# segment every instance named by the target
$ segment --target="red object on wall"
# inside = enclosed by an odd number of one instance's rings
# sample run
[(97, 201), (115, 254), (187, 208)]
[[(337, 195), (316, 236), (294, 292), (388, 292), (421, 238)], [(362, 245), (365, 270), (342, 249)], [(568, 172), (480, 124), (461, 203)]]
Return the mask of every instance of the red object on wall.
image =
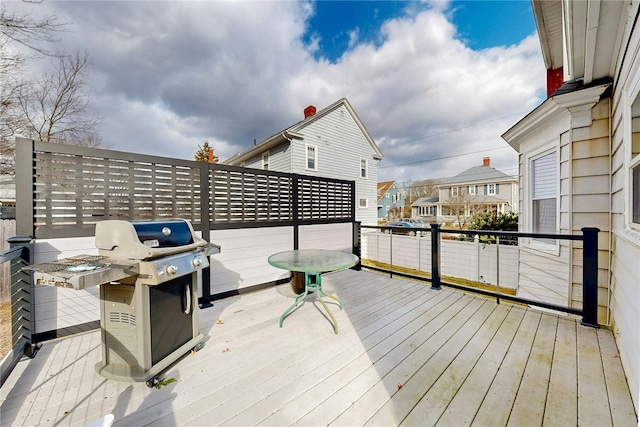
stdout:
[(547, 97), (550, 97), (563, 83), (563, 66), (555, 69), (547, 69)]

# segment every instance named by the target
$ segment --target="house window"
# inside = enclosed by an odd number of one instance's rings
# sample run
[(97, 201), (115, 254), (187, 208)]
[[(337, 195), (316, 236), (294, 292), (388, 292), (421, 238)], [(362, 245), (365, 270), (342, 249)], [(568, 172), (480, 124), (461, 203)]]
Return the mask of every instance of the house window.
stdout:
[(420, 206), (418, 209), (418, 211), (420, 216), (435, 216), (435, 207), (433, 206)]
[(477, 186), (475, 185), (470, 185), (468, 188), (468, 194), (471, 195), (476, 195), (477, 193)]
[(531, 173), (532, 183), (531, 192), (532, 206), (531, 210), (532, 216), (532, 232), (537, 233), (551, 233), (553, 234), (557, 232), (557, 175), (556, 152), (555, 151), (543, 155), (532, 160), (531, 165)]
[(312, 145), (307, 145), (306, 148), (306, 169), (309, 170), (317, 170), (317, 151), (316, 146)]
[(459, 188), (457, 187), (452, 187), (451, 190), (451, 196), (453, 197), (457, 197), (459, 194)]
[(367, 164), (367, 160), (365, 159), (361, 159), (360, 164), (361, 174), (361, 178), (367, 178), (368, 173)]
[(631, 180), (630, 211), (630, 217), (633, 224), (640, 226), (640, 93), (636, 98), (632, 106), (631, 130), (632, 132), (631, 138), (630, 169)]
[(496, 184), (489, 184), (487, 188), (488, 190), (488, 195), (496, 195)]
[(262, 154), (262, 169), (265, 170), (269, 170), (269, 160), (270, 156), (268, 151)]
[[(633, 193), (632, 208), (632, 219), (633, 223), (640, 224), (640, 162), (636, 162), (635, 166), (632, 169), (632, 189)], [(639, 158), (640, 156), (636, 156), (636, 160), (640, 160)]]
[(362, 208), (367, 208), (368, 206), (368, 199), (364, 198), (360, 199), (359, 200), (359, 207)]

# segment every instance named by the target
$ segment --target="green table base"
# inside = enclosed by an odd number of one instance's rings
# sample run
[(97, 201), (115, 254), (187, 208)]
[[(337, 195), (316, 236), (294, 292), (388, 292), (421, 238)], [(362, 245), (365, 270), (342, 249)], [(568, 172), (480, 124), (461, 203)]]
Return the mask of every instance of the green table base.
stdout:
[[(305, 287), (304, 292), (297, 296), (295, 302), (280, 316), (280, 327), (282, 328), (284, 319), (294, 310), (297, 308), (299, 303), (308, 295), (309, 291), (314, 291), (316, 295), (317, 300), (319, 300), (330, 317), (335, 333), (338, 334), (338, 326), (335, 318), (321, 297), (324, 296), (333, 299), (339, 303), (340, 311), (343, 308), (341, 300), (337, 296), (328, 294), (323, 291), (321, 281), (321, 273), (309, 273), (305, 272)], [(315, 279), (315, 283), (311, 282), (312, 275)]]

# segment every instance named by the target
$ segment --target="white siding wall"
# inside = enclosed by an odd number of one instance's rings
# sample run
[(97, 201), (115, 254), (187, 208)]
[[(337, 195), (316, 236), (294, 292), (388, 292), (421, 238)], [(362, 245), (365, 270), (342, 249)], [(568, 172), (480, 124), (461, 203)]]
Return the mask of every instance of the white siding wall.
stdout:
[[(275, 171), (290, 172), (291, 154), (289, 143), (287, 142), (269, 150), (269, 166), (268, 170)], [(259, 169), (263, 169), (262, 154), (256, 156), (245, 162), (245, 167)]]
[(309, 225), (305, 226), (300, 226), (299, 231), (299, 249), (324, 249), (345, 251), (351, 253), (353, 246), (353, 224), (339, 223), (337, 224)]
[[(304, 136), (304, 140), (294, 139), (290, 146), (288, 142), (270, 150), (270, 165), (269, 170), (294, 173), (353, 181), (356, 183), (356, 219), (366, 225), (377, 225), (377, 184), (378, 176), (377, 172), (379, 160), (374, 160), (374, 151), (348, 110), (344, 106), (340, 106), (319, 119), (310, 123), (305, 127), (296, 131)], [(317, 170), (308, 170), (306, 162), (307, 144), (315, 145), (317, 154)], [(259, 155), (245, 162), (246, 167), (262, 169), (262, 156)], [(366, 179), (360, 177), (360, 159), (366, 159), (368, 164), (368, 175)], [(359, 199), (368, 199), (368, 208), (359, 208)]]
[[(298, 132), (304, 135), (304, 141), (294, 140), (292, 172), (302, 174), (348, 180), (354, 180), (356, 184), (356, 219), (366, 225), (377, 225), (377, 170), (378, 160), (373, 159), (373, 149), (352, 117), (344, 106), (340, 107), (326, 115), (320, 120), (314, 121)], [(306, 144), (315, 145), (317, 150), (318, 171), (311, 171), (306, 169)], [(360, 177), (360, 159), (366, 159), (368, 163), (368, 177), (364, 179)], [(359, 200), (364, 198), (368, 199), (368, 209), (358, 208)]]
[(293, 249), (293, 227), (266, 227), (264, 228), (257, 228), (233, 230), (211, 230), (211, 242), (221, 246), (221, 253), (211, 256), (211, 293), (215, 294), (244, 288), (254, 285), (277, 280), (285, 276), (286, 272), (271, 266), (267, 262), (268, 256), (274, 253)]

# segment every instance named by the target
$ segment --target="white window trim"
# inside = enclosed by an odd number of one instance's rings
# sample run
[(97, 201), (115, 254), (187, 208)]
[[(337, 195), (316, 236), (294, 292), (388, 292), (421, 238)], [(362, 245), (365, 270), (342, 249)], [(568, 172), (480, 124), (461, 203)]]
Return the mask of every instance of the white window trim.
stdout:
[(471, 195), (476, 195), (477, 193), (477, 186), (475, 185), (469, 185), (468, 188), (468, 194)]
[[(529, 154), (525, 159), (526, 176), (529, 178), (525, 190), (528, 213), (526, 221), (526, 227), (529, 232), (533, 232), (533, 199), (532, 194), (533, 172), (533, 161), (552, 152), (556, 152), (556, 170), (558, 179), (556, 181), (556, 228), (555, 233), (559, 233), (560, 215), (560, 150), (559, 145), (560, 135), (551, 143), (543, 146)], [(552, 255), (559, 256), (560, 252), (560, 247), (558, 239), (553, 243), (531, 238), (523, 245)]]
[[(496, 184), (487, 184), (487, 195), (495, 195), (497, 194), (496, 190), (497, 190)], [(493, 187), (493, 192), (492, 189), (492, 185)]]
[[(270, 157), (270, 153), (271, 152), (267, 151), (262, 154), (262, 169), (265, 170), (269, 170)], [(266, 157), (266, 161), (265, 163), (265, 159)]]
[[(625, 136), (626, 142), (624, 149), (624, 162), (623, 162), (627, 185), (626, 195), (625, 218), (626, 226), (632, 233), (636, 233), (640, 232), (640, 223), (635, 223), (633, 219), (633, 199), (634, 195), (633, 178), (633, 171), (634, 167), (640, 167), (640, 153), (636, 157), (632, 159), (632, 136), (633, 132), (632, 121), (633, 117), (631, 111), (635, 100), (640, 97), (640, 76), (637, 76), (632, 84), (632, 89), (627, 91), (626, 95), (623, 119), (625, 123)], [(635, 190), (640, 192), (640, 189)]]
[[(314, 171), (318, 171), (318, 148), (316, 145), (310, 144), (306, 144), (305, 147), (305, 169), (308, 170)], [(314, 152), (314, 168), (309, 168), (309, 148), (313, 148)]]
[(459, 194), (459, 187), (451, 187), (451, 197), (457, 197)]
[[(360, 161), (360, 178), (364, 179), (368, 179), (368, 163), (367, 159), (361, 158)], [(362, 168), (363, 163), (364, 161), (364, 176), (362, 176), (363, 166)]]
[[(629, 166), (627, 169), (629, 183), (628, 198), (628, 220), (629, 228), (635, 231), (640, 232), (640, 223), (634, 222), (633, 201), (634, 196), (633, 191), (634, 191), (633, 180), (633, 168), (640, 168), (640, 153), (634, 159), (630, 159)], [(640, 192), (640, 187), (635, 191)]]

